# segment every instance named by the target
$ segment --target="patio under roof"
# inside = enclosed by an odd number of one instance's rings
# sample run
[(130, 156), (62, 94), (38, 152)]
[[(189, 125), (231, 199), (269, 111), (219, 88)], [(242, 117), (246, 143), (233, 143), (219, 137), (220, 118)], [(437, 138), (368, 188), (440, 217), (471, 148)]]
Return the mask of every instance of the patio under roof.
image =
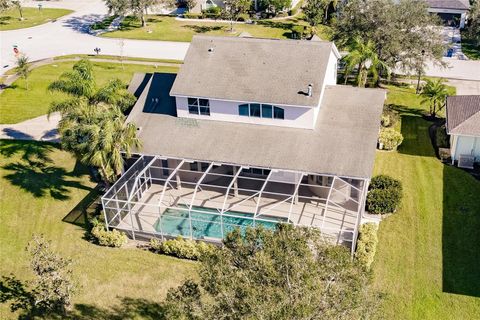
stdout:
[(155, 74), (149, 81), (127, 120), (136, 124), (139, 128), (138, 135), (144, 145), (138, 153), (226, 163), (249, 166), (308, 172), (358, 178), (370, 178), (373, 170), (376, 144), (385, 94), (385, 90), (357, 88), (339, 85), (326, 87), (317, 122), (314, 130), (218, 121), (180, 118), (176, 117), (175, 101), (168, 93), (175, 78), (173, 74)]

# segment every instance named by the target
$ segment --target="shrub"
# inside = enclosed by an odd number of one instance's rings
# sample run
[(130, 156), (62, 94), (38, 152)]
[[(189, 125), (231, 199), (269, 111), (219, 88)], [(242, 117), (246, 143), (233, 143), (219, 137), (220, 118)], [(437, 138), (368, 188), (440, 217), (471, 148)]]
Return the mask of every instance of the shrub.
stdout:
[(379, 139), (379, 143), (383, 144), (383, 148), (386, 150), (394, 150), (403, 142), (403, 138), (402, 134), (392, 128), (383, 128), (380, 130)]
[(115, 247), (120, 247), (127, 243), (128, 239), (126, 235), (118, 230), (114, 230), (108, 231), (103, 223), (98, 223), (91, 229), (91, 234), (96, 240), (98, 244), (102, 246)]
[(379, 175), (372, 178), (371, 183), (369, 187), (369, 191), (367, 195), (366, 204), (367, 210), (371, 213), (377, 214), (394, 213), (400, 203), (402, 196), (402, 187), (401, 182), (388, 176), (384, 175)]
[(378, 225), (374, 223), (365, 223), (360, 226), (359, 235), (355, 256), (360, 263), (368, 270), (373, 262), (378, 242), (377, 232), (378, 230)]
[(293, 8), (289, 11), (289, 15), (292, 16), (297, 15), (295, 14), (299, 11), (295, 8)]
[(184, 16), (184, 18), (191, 19), (200, 19), (202, 18), (202, 14), (194, 13), (185, 13)]
[(240, 14), (237, 19), (237, 21), (245, 22), (246, 21), (250, 20), (250, 16), (247, 14)]
[(399, 119), (400, 118), (398, 112), (394, 110), (390, 107), (386, 107), (383, 111), (381, 118), (381, 125), (386, 128), (395, 126)]
[(374, 177), (371, 180), (369, 187), (370, 190), (375, 189), (382, 189), (395, 188), (400, 190), (402, 189), (401, 182), (389, 176), (385, 175), (378, 175)]
[(436, 138), (436, 144), (437, 148), (449, 148), (450, 146), (449, 137), (446, 131), (446, 127), (445, 126), (441, 126), (436, 128), (435, 136)]
[(150, 239), (150, 246), (154, 252), (160, 253), (186, 259), (196, 260), (200, 259), (202, 255), (212, 253), (216, 249), (213, 245), (202, 242), (198, 242), (191, 240), (183, 238), (179, 236), (176, 239), (166, 240), (162, 242), (157, 239)]
[(367, 195), (366, 205), (369, 212), (375, 214), (383, 214), (390, 213), (394, 213), (401, 200), (401, 194), (399, 190), (394, 188), (389, 188), (387, 189), (374, 189), (369, 191)]
[(211, 7), (204, 10), (202, 10), (202, 17), (204, 18), (217, 19), (221, 16), (222, 12), (221, 8), (219, 7)]

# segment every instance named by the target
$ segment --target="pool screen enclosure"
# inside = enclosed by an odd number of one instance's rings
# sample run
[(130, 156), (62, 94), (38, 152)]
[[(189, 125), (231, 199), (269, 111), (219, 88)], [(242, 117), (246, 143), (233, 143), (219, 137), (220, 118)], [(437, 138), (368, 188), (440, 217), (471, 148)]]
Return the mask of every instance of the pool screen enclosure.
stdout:
[(363, 212), (368, 179), (364, 178), (342, 177), (330, 174), (311, 173), (198, 160), (167, 157), (141, 155), (103, 196), (102, 201), (107, 227), (124, 231), (134, 239), (163, 238), (180, 236), (193, 239), (215, 242), (220, 241), (226, 234), (234, 229), (261, 226), (272, 229), (279, 223), (318, 228), (326, 238), (335, 243), (346, 245), (354, 250), (359, 226)]

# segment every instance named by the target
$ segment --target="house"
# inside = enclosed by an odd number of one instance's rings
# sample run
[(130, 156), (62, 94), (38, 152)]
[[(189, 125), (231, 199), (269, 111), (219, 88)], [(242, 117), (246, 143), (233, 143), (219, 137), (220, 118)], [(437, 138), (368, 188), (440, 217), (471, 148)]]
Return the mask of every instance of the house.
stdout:
[(474, 162), (480, 162), (480, 95), (462, 95), (458, 96), (448, 96), (446, 102), (447, 124), (446, 122), (447, 132), (450, 136), (451, 155), (452, 163), (458, 162), (458, 167), (473, 168)]
[(469, 0), (426, 0), (429, 7), (428, 11), (436, 14), (443, 20), (446, 25), (464, 28), (468, 13), (470, 5), (469, 4)]
[(320, 41), (284, 40), (246, 38), (195, 36), (178, 74), (155, 74), (142, 77), (136, 76), (131, 86), (131, 92), (141, 93), (127, 120), (136, 124), (143, 145), (128, 169), (102, 198), (106, 221), (109, 227), (122, 230), (134, 238), (183, 236), (208, 241), (218, 241), (234, 228), (260, 225), (270, 229), (280, 222), (319, 228), (325, 237), (336, 243), (346, 245), (354, 251), (359, 227), (363, 218), (366, 193), (373, 168), (380, 119), (386, 94), (384, 90), (355, 88), (336, 84), (336, 65), (340, 56), (333, 42)]

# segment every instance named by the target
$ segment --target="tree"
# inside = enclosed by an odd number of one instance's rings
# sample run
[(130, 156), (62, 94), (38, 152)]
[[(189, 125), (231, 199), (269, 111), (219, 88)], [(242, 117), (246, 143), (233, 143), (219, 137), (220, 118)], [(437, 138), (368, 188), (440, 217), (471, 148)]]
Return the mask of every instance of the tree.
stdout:
[(302, 10), (305, 15), (306, 20), (312, 27), (322, 23), (322, 20), (324, 15), (325, 5), (325, 1), (323, 0), (308, 0), (305, 6)]
[(197, 4), (196, 0), (184, 0), (184, 3), (188, 10), (190, 12)]
[(440, 78), (436, 80), (426, 79), (426, 83), (422, 89), (421, 96), (425, 98), (422, 101), (422, 103), (429, 103), (429, 112), (431, 116), (435, 117), (437, 112), (443, 109), (445, 105), (446, 98), (448, 94), (447, 88), (445, 84), (445, 80)]
[(353, 68), (357, 67), (358, 72), (357, 77), (357, 85), (360, 87), (365, 87), (369, 73), (373, 74), (373, 80), (375, 83), (379, 76), (379, 70), (385, 70), (388, 74), (388, 67), (378, 56), (375, 49), (375, 44), (370, 40), (365, 43), (360, 37), (356, 37), (349, 49), (349, 53), (342, 59), (346, 62), (345, 74), (344, 75), (346, 84), (347, 82), (349, 73)]
[(24, 20), (23, 14), (23, 10), (22, 5), (20, 0), (14, 0), (16, 1), (12, 1), (12, 5), (16, 7), (18, 9), (20, 17), (20, 20)]
[(0, 12), (2, 12), (10, 8), (11, 6), (11, 1), (9, 0), (0, 0)]
[(225, 6), (224, 11), (226, 16), (229, 18), (230, 22), (230, 31), (233, 32), (233, 21), (237, 20), (240, 14), (246, 13), (249, 9), (251, 5), (251, 0), (225, 0), (224, 2)]
[(468, 40), (472, 42), (474, 46), (478, 47), (480, 50), (480, 1), (476, 0), (478, 1), (473, 2), (470, 9), (467, 33)]
[(141, 26), (144, 27), (147, 25), (146, 21), (145, 16), (148, 12), (148, 9), (155, 5), (162, 3), (170, 3), (169, 0), (104, 0), (110, 14), (124, 15), (130, 12), (139, 19), (141, 20)]
[(34, 236), (32, 240), (28, 245), (27, 250), (31, 256), (31, 267), (35, 275), (34, 286), (35, 308), (48, 312), (55, 311), (59, 311), (64, 314), (71, 305), (71, 298), (76, 289), (76, 284), (72, 281), (71, 260), (63, 258), (50, 249), (50, 243), (41, 236)]
[(26, 55), (22, 54), (17, 58), (16, 63), (15, 71), (17, 75), (21, 77), (25, 80), (26, 87), (27, 91), (29, 87), (28, 84), (28, 78), (31, 72), (31, 70), (28, 57)]
[(290, 225), (280, 225), (275, 232), (261, 228), (254, 229), (248, 228), (244, 234), (238, 229), (228, 235), (224, 242), (224, 247), (202, 257), (199, 273), (200, 283), (189, 280), (177, 289), (169, 291), (165, 304), (166, 318), (177, 319), (353, 319), (366, 318), (375, 311), (378, 297), (370, 288), (368, 272), (351, 260), (348, 250), (344, 247), (327, 244), (317, 229), (295, 228)]
[[(365, 42), (373, 41), (379, 59), (387, 64), (392, 68), (397, 67), (407, 71), (415, 70), (424, 64), (424, 59), (441, 64), (445, 46), (441, 34), (434, 26), (439, 24), (439, 18), (428, 13), (426, 1), (421, 0), (350, 0), (339, 5), (338, 9), (339, 15), (334, 25), (334, 40), (339, 47), (346, 47), (352, 44), (358, 36)], [(424, 55), (421, 54), (424, 49)]]
[(291, 6), (292, 0), (259, 0), (258, 2), (258, 6), (260, 10), (265, 10), (271, 12), (275, 14), (280, 11), (281, 11), (286, 8), (290, 8)]
[(61, 137), (62, 146), (67, 150), (73, 152), (82, 163), (98, 167), (103, 180), (107, 186), (119, 176), (123, 168), (122, 152), (129, 158), (133, 148), (138, 148), (142, 145), (136, 135), (136, 128), (134, 124), (125, 122), (126, 118), (123, 112), (133, 105), (135, 98), (127, 92), (123, 83), (117, 79), (110, 80), (106, 85), (98, 89), (96, 87), (91, 63), (87, 60), (81, 60), (75, 64), (72, 71), (62, 74), (59, 79), (49, 85), (49, 90), (62, 92), (68, 94), (69, 98), (52, 104), (49, 113), (60, 112), (62, 117), (59, 123), (59, 133)]

